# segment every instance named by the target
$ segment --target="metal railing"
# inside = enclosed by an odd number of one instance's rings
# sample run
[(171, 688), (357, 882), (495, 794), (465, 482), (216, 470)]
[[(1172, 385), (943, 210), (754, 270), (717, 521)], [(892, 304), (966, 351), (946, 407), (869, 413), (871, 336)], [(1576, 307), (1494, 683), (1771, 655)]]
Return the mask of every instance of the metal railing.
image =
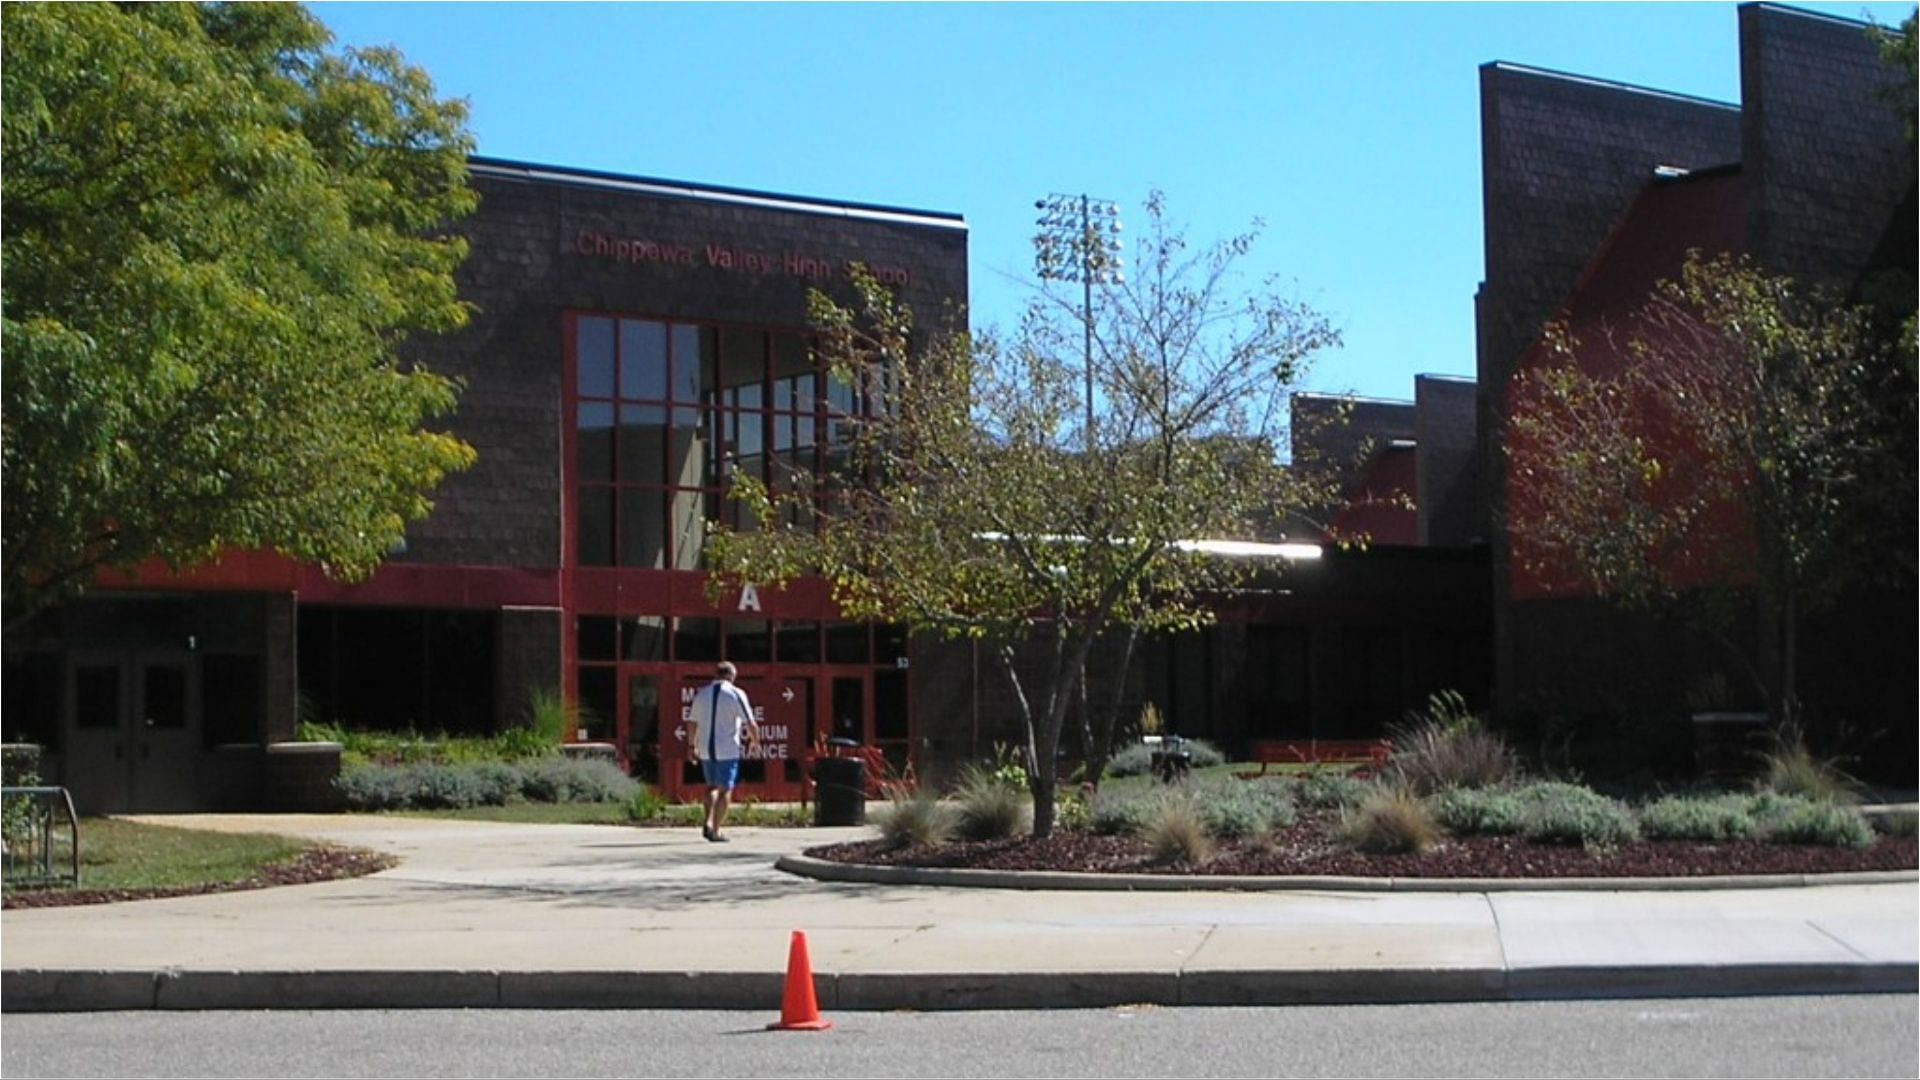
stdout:
[[(79, 885), (80, 848), (78, 824), (71, 795), (64, 787), (0, 787), (0, 815), (4, 821), (4, 847), (0, 862), (6, 885), (40, 885), (63, 881), (72, 886)], [(64, 840), (55, 830), (64, 818)], [(59, 873), (55, 871), (56, 861), (65, 864)]]

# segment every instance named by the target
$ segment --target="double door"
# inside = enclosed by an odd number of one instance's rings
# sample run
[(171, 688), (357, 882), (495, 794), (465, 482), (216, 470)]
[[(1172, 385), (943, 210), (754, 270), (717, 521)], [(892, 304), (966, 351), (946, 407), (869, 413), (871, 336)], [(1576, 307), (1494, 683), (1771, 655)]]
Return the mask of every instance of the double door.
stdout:
[[(743, 668), (736, 681), (752, 703), (762, 734), (760, 753), (743, 760), (737, 795), (765, 801), (795, 801), (803, 795), (810, 752), (830, 738), (848, 738), (865, 745), (873, 737), (873, 678), (870, 670), (767, 665)], [(705, 788), (698, 768), (688, 763), (688, 740), (695, 697), (712, 679), (710, 666), (650, 665), (625, 672), (620, 684), (622, 724), (618, 736), (637, 775), (673, 799), (696, 798)]]
[(75, 652), (67, 658), (62, 722), (67, 761), (65, 780), (80, 813), (88, 814), (195, 809), (197, 803), (200, 730), (199, 688), (194, 654), (185, 651), (109, 650)]

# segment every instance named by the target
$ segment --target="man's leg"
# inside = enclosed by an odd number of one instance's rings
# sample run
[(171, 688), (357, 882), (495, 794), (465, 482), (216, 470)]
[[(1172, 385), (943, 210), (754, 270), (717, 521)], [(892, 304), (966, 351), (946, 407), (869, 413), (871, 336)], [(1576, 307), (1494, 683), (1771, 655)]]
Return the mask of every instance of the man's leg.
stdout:
[(731, 789), (719, 788), (715, 790), (716, 797), (711, 814), (710, 831), (710, 839), (721, 840), (721, 830), (730, 805)]

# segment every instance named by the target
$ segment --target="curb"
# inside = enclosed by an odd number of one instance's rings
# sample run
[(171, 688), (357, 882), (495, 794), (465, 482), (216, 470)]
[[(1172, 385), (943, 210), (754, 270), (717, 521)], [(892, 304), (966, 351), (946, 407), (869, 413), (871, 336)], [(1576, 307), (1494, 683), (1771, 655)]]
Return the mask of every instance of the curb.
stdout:
[[(1156, 1005), (1169, 1007), (1459, 1003), (1610, 998), (1656, 998), (1859, 993), (1913, 993), (1920, 984), (1920, 963), (1816, 963), (1617, 967), (1292, 970), (1113, 971), (1038, 973), (814, 973), (820, 1008), (848, 1011), (1018, 1010)], [(42, 1012), (349, 1009), (688, 1009), (780, 1012), (784, 975), (780, 972), (511, 972), (455, 970), (215, 971), (99, 971), (13, 970), (0, 983), (0, 1013)]]
[(1814, 887), (1826, 885), (1888, 884), (1920, 881), (1920, 870), (1870, 871), (1839, 873), (1650, 878), (1498, 878), (1492, 879), (1324, 876), (1261, 876), (1081, 873), (1053, 871), (1011, 871), (891, 866), (837, 862), (804, 855), (785, 855), (775, 861), (776, 869), (816, 880), (851, 883), (1038, 890), (1129, 891), (1329, 891), (1418, 892), (1683, 891)]

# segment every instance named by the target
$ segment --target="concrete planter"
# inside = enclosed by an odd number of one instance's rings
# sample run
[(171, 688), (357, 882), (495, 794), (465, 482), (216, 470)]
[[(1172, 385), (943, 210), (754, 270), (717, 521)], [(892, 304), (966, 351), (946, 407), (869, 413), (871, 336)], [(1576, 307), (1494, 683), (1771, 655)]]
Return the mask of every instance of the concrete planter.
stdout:
[(335, 742), (283, 742), (268, 744), (266, 751), (266, 792), (269, 809), (281, 812), (334, 813), (342, 808), (342, 799), (334, 784), (341, 771), (342, 744)]

